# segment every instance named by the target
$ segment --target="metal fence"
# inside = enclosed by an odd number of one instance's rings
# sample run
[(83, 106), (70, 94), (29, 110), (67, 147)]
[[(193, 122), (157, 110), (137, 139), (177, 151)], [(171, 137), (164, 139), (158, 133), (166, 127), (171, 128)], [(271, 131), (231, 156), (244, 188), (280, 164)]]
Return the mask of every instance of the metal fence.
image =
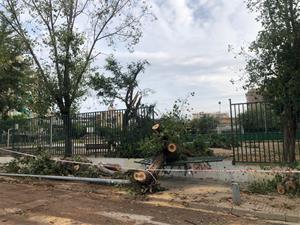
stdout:
[[(234, 158), (233, 159), (234, 162), (272, 163), (278, 163), (283, 162), (283, 142), (284, 140), (281, 119), (275, 111), (270, 103), (264, 102), (238, 103), (232, 103), (230, 99), (231, 127), (232, 125), (232, 146)], [(296, 141), (296, 159), (300, 161), (300, 131), (298, 131)]]
[(86, 113), (82, 113), (71, 116), (68, 128), (66, 130), (66, 123), (64, 123), (65, 118), (62, 116), (54, 116), (43, 118), (38, 118), (0, 121), (0, 146), (24, 152), (32, 152), (37, 149), (42, 148), (54, 155), (63, 155), (65, 152), (65, 139), (69, 136), (73, 155), (86, 155), (117, 156), (121, 156), (124, 149), (133, 148), (138, 141), (150, 134), (154, 119), (154, 107), (143, 107), (132, 111), (124, 110), (114, 110)]

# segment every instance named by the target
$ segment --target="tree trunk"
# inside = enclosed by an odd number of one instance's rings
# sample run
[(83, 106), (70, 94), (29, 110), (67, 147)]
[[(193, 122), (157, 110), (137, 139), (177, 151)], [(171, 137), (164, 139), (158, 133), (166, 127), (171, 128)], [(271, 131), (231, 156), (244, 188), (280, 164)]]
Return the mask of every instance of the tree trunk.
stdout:
[(155, 157), (155, 158), (152, 163), (148, 168), (147, 171), (138, 171), (134, 172), (133, 176), (134, 180), (140, 183), (145, 184), (152, 184), (158, 177), (160, 170), (163, 166), (165, 162), (171, 155), (176, 153), (177, 146), (173, 143), (170, 143), (166, 145), (166, 149), (163, 149), (162, 153)]
[(133, 176), (134, 180), (140, 183), (146, 184), (150, 184), (156, 180), (160, 171), (156, 169), (160, 169), (163, 165), (165, 160), (165, 156), (164, 153), (162, 153), (156, 157), (151, 165), (149, 166), (147, 171), (138, 171), (134, 172)]
[(283, 150), (283, 158), (284, 162), (292, 163), (295, 162), (296, 158), (295, 153), (295, 149), (297, 125), (296, 113), (294, 111), (292, 106), (286, 107), (286, 108), (284, 112), (284, 117), (283, 119), (284, 123), (283, 127), (284, 131)]
[(127, 131), (128, 130), (129, 120), (130, 119), (129, 116), (130, 110), (128, 109), (126, 109), (123, 116), (123, 130)]
[(65, 145), (65, 151), (64, 153), (65, 157), (71, 157), (72, 155), (72, 137), (71, 139), (72, 123), (71, 118), (69, 113), (67, 114), (62, 114), (63, 123), (64, 131), (64, 135), (65, 141), (64, 139)]

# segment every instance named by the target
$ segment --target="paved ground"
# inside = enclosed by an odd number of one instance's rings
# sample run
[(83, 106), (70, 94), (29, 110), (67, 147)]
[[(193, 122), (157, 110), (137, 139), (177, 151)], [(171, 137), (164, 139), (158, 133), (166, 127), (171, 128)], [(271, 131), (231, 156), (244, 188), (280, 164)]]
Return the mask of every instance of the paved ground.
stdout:
[(0, 177), (0, 224), (7, 225), (14, 225), (18, 224), (27, 225), (53, 224), (62, 225), (77, 225), (81, 224), (126, 225), (132, 224), (139, 225), (175, 225), (216, 224), (251, 224), (255, 225), (274, 224), (284, 224), (259, 220), (254, 218), (240, 217), (224, 213), (187, 208), (183, 204), (173, 203), (172, 202), (164, 204), (155, 202), (146, 198), (139, 198), (125, 194), (117, 188), (104, 186), (87, 184), (46, 181), (19, 180), (3, 178)]

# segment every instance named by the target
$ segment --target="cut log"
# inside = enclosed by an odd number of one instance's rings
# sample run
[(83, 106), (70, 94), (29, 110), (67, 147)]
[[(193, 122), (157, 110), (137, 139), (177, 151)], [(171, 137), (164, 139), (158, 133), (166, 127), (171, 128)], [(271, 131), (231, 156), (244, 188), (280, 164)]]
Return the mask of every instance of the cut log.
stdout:
[(282, 195), (285, 194), (286, 191), (284, 185), (280, 183), (278, 184), (277, 185), (277, 192)]
[(79, 171), (80, 167), (80, 165), (76, 165), (73, 167), (75, 171)]
[(160, 124), (158, 123), (152, 126), (152, 130), (157, 133), (160, 133)]
[(175, 153), (177, 148), (176, 144), (172, 143), (171, 143), (167, 145), (167, 150), (171, 153)]
[(152, 164), (148, 167), (147, 171), (135, 171), (133, 175), (133, 179), (138, 182), (141, 183), (145, 184), (149, 184), (149, 185), (155, 182), (159, 173), (159, 169), (163, 166), (165, 159), (165, 158), (164, 154), (159, 154), (154, 160)]
[(145, 171), (135, 171), (133, 177), (134, 175), (134, 180), (138, 182), (143, 183), (145, 182), (147, 178), (146, 173)]

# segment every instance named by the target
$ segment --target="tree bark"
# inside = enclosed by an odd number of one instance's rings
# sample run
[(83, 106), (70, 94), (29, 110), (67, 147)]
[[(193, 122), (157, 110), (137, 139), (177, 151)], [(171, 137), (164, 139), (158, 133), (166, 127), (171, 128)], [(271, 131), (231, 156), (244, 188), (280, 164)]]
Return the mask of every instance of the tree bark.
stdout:
[(151, 165), (149, 166), (147, 171), (138, 171), (134, 172), (133, 176), (134, 180), (140, 183), (146, 184), (150, 184), (156, 180), (154, 179), (157, 179), (159, 172), (160, 171), (156, 169), (160, 169), (163, 165), (165, 160), (165, 156), (164, 153), (162, 153), (156, 157)]
[(133, 176), (134, 180), (140, 183), (145, 184), (152, 184), (158, 177), (160, 170), (163, 166), (166, 160), (173, 154), (175, 154), (177, 148), (176, 144), (172, 143), (165, 145), (168, 146), (164, 149), (163, 150), (161, 154), (157, 155), (154, 159), (152, 164), (148, 167), (147, 171), (138, 171), (134, 172)]
[(71, 134), (72, 128), (72, 123), (70, 114), (69, 113), (67, 114), (62, 114), (63, 124), (64, 131), (64, 135), (65, 141), (64, 139), (65, 145), (65, 149), (64, 147), (65, 152), (64, 153), (65, 157), (71, 157), (72, 155), (72, 141)]
[(296, 114), (294, 111), (292, 106), (287, 106), (284, 112), (284, 116), (283, 120), (284, 122), (283, 127), (284, 131), (283, 150), (283, 161), (288, 163), (292, 163), (296, 161), (295, 149), (296, 139), (297, 123)]

